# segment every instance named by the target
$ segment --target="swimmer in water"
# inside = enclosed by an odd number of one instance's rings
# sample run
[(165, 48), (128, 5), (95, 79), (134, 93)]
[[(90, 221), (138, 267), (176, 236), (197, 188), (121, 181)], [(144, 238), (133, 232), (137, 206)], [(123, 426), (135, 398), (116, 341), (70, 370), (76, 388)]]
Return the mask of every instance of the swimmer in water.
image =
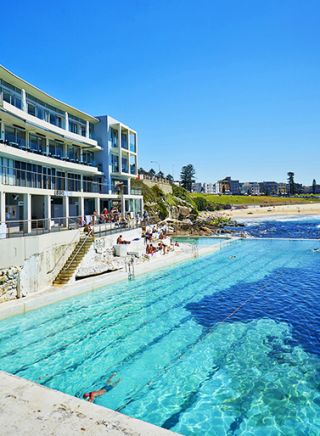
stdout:
[(231, 260), (236, 259), (236, 256), (234, 255), (227, 257)]
[(320, 248), (315, 248), (311, 251), (316, 252), (320, 252)]
[(116, 380), (118, 381), (112, 382), (113, 377), (117, 374), (115, 373), (113, 373), (109, 378), (107, 381), (105, 386), (98, 390), (86, 393), (82, 397), (90, 402), (94, 402), (94, 401), (96, 397), (104, 395), (104, 394), (112, 389), (119, 383), (121, 379)]

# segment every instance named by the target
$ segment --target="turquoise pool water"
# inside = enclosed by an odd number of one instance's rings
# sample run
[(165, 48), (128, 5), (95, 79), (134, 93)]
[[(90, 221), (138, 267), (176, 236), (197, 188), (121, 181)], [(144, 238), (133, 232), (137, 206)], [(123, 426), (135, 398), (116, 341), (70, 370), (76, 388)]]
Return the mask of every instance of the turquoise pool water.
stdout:
[(174, 240), (179, 242), (191, 244), (196, 245), (199, 247), (206, 247), (218, 244), (220, 244), (228, 238), (200, 237), (175, 237)]
[(85, 392), (101, 388), (111, 373), (116, 371), (121, 381), (113, 390), (96, 400), (98, 404), (187, 435), (318, 435), (320, 431), (320, 288), (320, 254), (312, 251), (318, 243), (311, 241), (247, 240), (234, 242), (217, 253), (139, 278), (59, 303), (0, 323), (0, 369), (79, 397)]

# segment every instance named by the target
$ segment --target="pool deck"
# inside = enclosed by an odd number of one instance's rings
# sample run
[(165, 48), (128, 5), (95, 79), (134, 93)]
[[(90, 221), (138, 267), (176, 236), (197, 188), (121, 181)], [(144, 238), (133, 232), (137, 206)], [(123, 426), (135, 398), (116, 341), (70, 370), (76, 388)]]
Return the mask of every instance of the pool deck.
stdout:
[[(80, 281), (73, 282), (67, 285), (56, 287), (51, 287), (41, 292), (36, 293), (20, 299), (7, 302), (0, 304), (0, 320), (2, 320), (17, 315), (21, 315), (27, 312), (67, 299), (89, 292), (96, 290), (102, 287), (114, 284), (118, 282), (128, 280), (128, 273), (123, 270), (93, 277), (89, 277)], [(199, 248), (196, 253), (192, 250), (184, 251), (178, 251), (172, 252), (166, 255), (152, 258), (148, 261), (135, 265), (135, 276), (139, 276), (157, 270), (171, 266), (175, 264), (193, 259), (196, 256), (204, 256), (218, 251), (223, 247), (231, 243), (238, 238), (223, 240), (213, 245)]]
[(127, 436), (168, 436), (177, 434), (137, 419), (132, 418), (114, 411), (48, 388), (4, 372), (0, 371), (1, 396), (0, 401), (0, 424), (1, 434), (31, 436), (37, 435), (46, 436), (74, 436), (83, 435), (94, 436), (98, 435)]

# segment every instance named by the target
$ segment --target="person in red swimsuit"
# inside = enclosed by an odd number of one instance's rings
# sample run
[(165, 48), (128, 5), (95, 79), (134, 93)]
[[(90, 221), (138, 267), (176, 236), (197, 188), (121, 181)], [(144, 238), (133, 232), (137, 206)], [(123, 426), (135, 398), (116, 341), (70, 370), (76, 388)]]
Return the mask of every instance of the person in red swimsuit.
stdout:
[(107, 381), (105, 386), (98, 390), (89, 392), (84, 394), (83, 397), (85, 399), (89, 401), (90, 402), (94, 402), (95, 398), (103, 395), (107, 392), (114, 388), (120, 381), (121, 379), (116, 380), (118, 381), (112, 382), (113, 377), (117, 374), (115, 373), (113, 373), (109, 378)]

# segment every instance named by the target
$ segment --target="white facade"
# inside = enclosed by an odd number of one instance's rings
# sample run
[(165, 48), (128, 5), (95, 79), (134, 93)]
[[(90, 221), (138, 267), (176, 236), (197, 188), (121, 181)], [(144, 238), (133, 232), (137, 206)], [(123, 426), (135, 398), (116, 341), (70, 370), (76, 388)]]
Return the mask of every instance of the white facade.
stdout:
[[(70, 227), (95, 211), (99, 215), (103, 208), (117, 207), (122, 213), (131, 212), (142, 212), (142, 196), (136, 192), (132, 192), (130, 180), (137, 175), (137, 136), (135, 131), (110, 117), (93, 117), (52, 97), (0, 66), (0, 236), (9, 233), (31, 233), (36, 230), (51, 230), (55, 227)], [(111, 134), (113, 128), (122, 140), (113, 148)], [(119, 161), (118, 172), (113, 165), (113, 155), (118, 155)]]
[(207, 194), (214, 194), (215, 192), (215, 184), (211, 183), (204, 183), (203, 186), (203, 192)]

